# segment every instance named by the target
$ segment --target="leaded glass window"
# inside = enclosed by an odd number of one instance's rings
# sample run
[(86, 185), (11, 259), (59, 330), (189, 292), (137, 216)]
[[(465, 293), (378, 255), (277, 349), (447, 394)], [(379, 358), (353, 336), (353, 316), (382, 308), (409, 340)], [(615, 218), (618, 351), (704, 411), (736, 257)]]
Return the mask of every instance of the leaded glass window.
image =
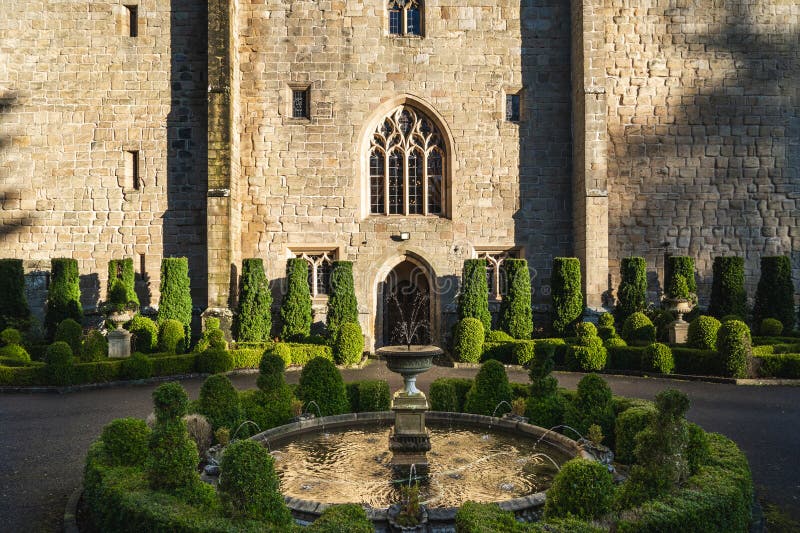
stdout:
[(292, 90), (292, 118), (309, 118), (308, 90)]
[(310, 292), (312, 297), (327, 296), (330, 292), (330, 280), (334, 256), (334, 252), (304, 252), (296, 255), (306, 261), (308, 265), (308, 280)]
[(400, 106), (394, 110), (377, 126), (372, 139), (369, 157), (370, 185), (370, 214), (407, 215), (444, 215), (443, 192), (446, 160), (442, 136), (432, 121), (411, 106)]
[(389, 33), (392, 35), (422, 35), (422, 5), (421, 0), (389, 0), (388, 6), (389, 26)]
[(486, 273), (487, 283), (490, 298), (497, 299), (501, 299), (507, 292), (506, 274), (503, 265), (506, 258), (519, 258), (519, 250), (511, 250), (501, 251), (483, 251), (478, 253), (478, 258), (487, 260), (487, 269)]

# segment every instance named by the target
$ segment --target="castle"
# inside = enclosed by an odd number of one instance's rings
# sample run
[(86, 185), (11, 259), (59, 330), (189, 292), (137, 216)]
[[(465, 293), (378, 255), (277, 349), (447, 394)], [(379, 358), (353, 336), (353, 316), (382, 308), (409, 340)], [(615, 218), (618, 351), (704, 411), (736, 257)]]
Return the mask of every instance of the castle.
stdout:
[(401, 286), (429, 294), (434, 337), (441, 337), (451, 316), (464, 259), (487, 257), (491, 298), (500, 298), (500, 267), (505, 257), (526, 257), (532, 270), (535, 311), (546, 317), (552, 257), (580, 257), (588, 308), (601, 308), (618, 282), (619, 259), (633, 254), (647, 257), (653, 295), (657, 295), (665, 252), (696, 258), (702, 299), (710, 282), (713, 256), (744, 255), (752, 295), (761, 255), (791, 254), (796, 281), (800, 276), (800, 6), (792, 0), (496, 0), (262, 0), (123, 0), (5, 0), (0, 8), (0, 244), (2, 256), (25, 258), (33, 292), (51, 257), (74, 257), (80, 262), (85, 306), (91, 308), (104, 294), (107, 261), (133, 256), (145, 304), (157, 302), (160, 259), (169, 256), (189, 257), (194, 305), (224, 316), (236, 303), (236, 282), (243, 257), (262, 257), (279, 293), (287, 257), (305, 257), (319, 320), (332, 259), (352, 260), (363, 328), (371, 347), (388, 343), (393, 315), (386, 296)]

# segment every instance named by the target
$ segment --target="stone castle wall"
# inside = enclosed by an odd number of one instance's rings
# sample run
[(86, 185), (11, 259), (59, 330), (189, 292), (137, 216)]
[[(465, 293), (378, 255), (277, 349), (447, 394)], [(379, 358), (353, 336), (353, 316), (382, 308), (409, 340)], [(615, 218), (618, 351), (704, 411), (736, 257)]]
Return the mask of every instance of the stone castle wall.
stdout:
[[(160, 259), (165, 255), (190, 257), (195, 302), (205, 301), (205, 104), (206, 32), (205, 11), (189, 0), (139, 1), (138, 38), (123, 34), (120, 26), (127, 14), (122, 2), (5, 0), (0, 7), (0, 222), (0, 256), (25, 258), (29, 271), (48, 271), (51, 257), (73, 257), (80, 263), (84, 305), (91, 309), (104, 295), (108, 259), (134, 256), (136, 272), (145, 276), (138, 283), (146, 302), (157, 303)], [(124, 151), (140, 151), (141, 188), (135, 190), (125, 182)]]
[(738, 255), (746, 257), (747, 281), (752, 297), (758, 280), (760, 256), (791, 254), (796, 284), (800, 279), (800, 63), (797, 50), (800, 37), (800, 8), (796, 2), (780, 0), (716, 2), (709, 0), (605, 0), (608, 91), (609, 244), (614, 288), (619, 282), (619, 258), (633, 254), (647, 257), (653, 292), (661, 289), (655, 280), (656, 270), (663, 281), (663, 242), (670, 253), (695, 257), (699, 273), (701, 303), (710, 290), (712, 260), (717, 255)]

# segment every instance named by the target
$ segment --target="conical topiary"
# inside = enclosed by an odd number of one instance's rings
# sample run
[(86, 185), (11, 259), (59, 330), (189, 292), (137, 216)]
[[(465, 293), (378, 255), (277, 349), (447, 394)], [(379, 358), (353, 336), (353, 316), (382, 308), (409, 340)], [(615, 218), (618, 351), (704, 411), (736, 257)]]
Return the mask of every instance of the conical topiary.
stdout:
[(572, 257), (554, 257), (551, 279), (552, 321), (553, 328), (558, 335), (566, 335), (571, 328), (582, 316), (583, 308), (583, 298), (581, 286), (581, 275), (579, 259)]
[(715, 257), (713, 264), (713, 279), (708, 313), (718, 319), (730, 315), (736, 315), (742, 319), (746, 318), (748, 313), (744, 271), (744, 259), (740, 257)]
[(49, 337), (52, 338), (58, 325), (65, 319), (70, 318), (79, 323), (83, 320), (83, 312), (80, 300), (81, 294), (77, 260), (68, 258), (53, 258), (51, 262), (51, 277), (46, 306), (45, 325)]
[(527, 261), (523, 259), (513, 259), (509, 258), (502, 263), (505, 270), (508, 287), (507, 292), (503, 299), (501, 314), (502, 329), (516, 339), (530, 339), (533, 331), (533, 326), (531, 302), (531, 281)]
[(459, 320), (469, 317), (476, 318), (482, 322), (486, 333), (491, 330), (491, 316), (488, 305), (488, 288), (486, 276), (487, 263), (485, 259), (470, 259), (464, 261), (461, 289), (458, 296), (458, 316)]
[(235, 323), (236, 338), (240, 342), (263, 342), (269, 340), (272, 327), (272, 317), (271, 313), (272, 301), (272, 296), (265, 273), (262, 259), (258, 258), (243, 259), (239, 299), (239, 308)]
[(167, 320), (172, 319), (177, 320), (183, 324), (188, 333), (192, 317), (192, 303), (190, 289), (190, 283), (188, 267), (188, 259), (184, 257), (162, 259), (161, 269), (160, 292), (158, 322), (162, 323)]
[(287, 261), (286, 273), (287, 283), (287, 290), (281, 305), (280, 314), (283, 325), (281, 335), (284, 340), (291, 340), (306, 337), (310, 334), (310, 329), (312, 318), (311, 300), (308, 282), (308, 266), (305, 260), (301, 258), (292, 258)]
[(354, 290), (353, 265), (351, 261), (334, 261), (331, 276), (331, 291), (327, 305), (327, 327), (330, 338), (335, 340), (342, 323), (358, 323), (358, 306)]
[(757, 287), (753, 312), (753, 324), (760, 325), (764, 318), (774, 318), (782, 322), (785, 331), (792, 331), (795, 322), (794, 301), (794, 287), (792, 281), (791, 263), (788, 256), (761, 257), (761, 275)]
[(620, 268), (621, 280), (617, 295), (618, 302), (615, 308), (615, 315), (618, 323), (624, 322), (627, 317), (636, 312), (641, 312), (646, 309), (647, 301), (647, 292), (646, 263), (644, 258), (640, 257), (630, 257), (622, 259)]

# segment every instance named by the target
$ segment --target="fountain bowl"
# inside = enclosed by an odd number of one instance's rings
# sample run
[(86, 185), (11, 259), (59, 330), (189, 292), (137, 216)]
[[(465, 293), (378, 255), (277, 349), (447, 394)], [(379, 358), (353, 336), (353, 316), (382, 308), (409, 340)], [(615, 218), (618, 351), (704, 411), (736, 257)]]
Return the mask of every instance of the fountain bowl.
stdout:
[(433, 358), (444, 353), (441, 348), (429, 345), (396, 345), (379, 348), (376, 353), (386, 360), (388, 370), (399, 374), (404, 378), (405, 388), (404, 392), (409, 395), (419, 394), (419, 390), (415, 387), (416, 376), (429, 370), (433, 365)]

